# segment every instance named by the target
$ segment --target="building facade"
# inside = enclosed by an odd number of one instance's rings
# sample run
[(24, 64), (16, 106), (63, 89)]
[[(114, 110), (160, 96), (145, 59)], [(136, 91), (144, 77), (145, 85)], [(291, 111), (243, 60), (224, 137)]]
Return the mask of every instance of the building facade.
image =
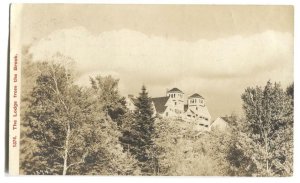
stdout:
[[(190, 96), (185, 101), (185, 96), (183, 92), (177, 88), (172, 89), (167, 91), (165, 97), (160, 97), (152, 98), (152, 104), (155, 115), (163, 118), (167, 118), (180, 119), (184, 121), (191, 121), (195, 122), (202, 128), (206, 129), (210, 128), (211, 116), (206, 105), (205, 100), (201, 95), (196, 93)], [(133, 95), (129, 95), (126, 99), (126, 105), (130, 111), (134, 112), (135, 108), (136, 99)]]

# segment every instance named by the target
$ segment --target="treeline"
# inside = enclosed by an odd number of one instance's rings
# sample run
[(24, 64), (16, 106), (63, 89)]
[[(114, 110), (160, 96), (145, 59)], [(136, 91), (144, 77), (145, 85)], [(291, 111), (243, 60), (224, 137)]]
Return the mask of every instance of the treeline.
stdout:
[(178, 120), (172, 121), (153, 117), (153, 111), (151, 107), (151, 99), (148, 95), (146, 88), (142, 87), (134, 113), (130, 113), (125, 105), (125, 99), (120, 94), (118, 88), (118, 80), (108, 76), (97, 76), (90, 79), (90, 87), (80, 87), (74, 83), (75, 74), (73, 70), (61, 64), (45, 62), (35, 63), (30, 62), (31, 56), (27, 56), (22, 69), (22, 92), (21, 115), (22, 123), (21, 135), (20, 169), (23, 174), (51, 174), (74, 175), (78, 174), (111, 175), (222, 175), (249, 176), (287, 176), (293, 173), (293, 86), (284, 91), (279, 84), (268, 82), (265, 87), (247, 88), (242, 96), (245, 118), (239, 118), (233, 115), (229, 118), (231, 129), (227, 132), (212, 132), (199, 133), (186, 123)]
[[(156, 174), (158, 164), (155, 153), (154, 138), (154, 122), (153, 111), (151, 107), (151, 101), (148, 95), (145, 87), (143, 87), (138, 102), (136, 112), (133, 114), (129, 112), (125, 105), (125, 98), (120, 96), (118, 89), (118, 80), (111, 77), (112, 76), (90, 78), (91, 83), (90, 87), (80, 87), (74, 84), (74, 78), (73, 71), (58, 63), (54, 64), (45, 62), (39, 63), (32, 63), (28, 62), (24, 67), (24, 86), (25, 90), (22, 99), (22, 130), (21, 155), (21, 169), (24, 174), (60, 174), (64, 175), (73, 174), (125, 175), (151, 175)], [(29, 78), (33, 79), (28, 83), (26, 79), (30, 80)], [(37, 71), (39, 73), (31, 75)], [(28, 72), (28, 69), (33, 72)]]

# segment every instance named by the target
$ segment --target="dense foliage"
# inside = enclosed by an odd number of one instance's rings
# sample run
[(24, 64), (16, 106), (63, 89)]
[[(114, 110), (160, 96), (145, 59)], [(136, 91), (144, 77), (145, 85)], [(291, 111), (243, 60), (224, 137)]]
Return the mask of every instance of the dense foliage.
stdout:
[[(87, 88), (82, 88), (73, 84), (72, 76), (62, 65), (42, 63), (39, 67), (44, 70), (36, 79), (36, 84), (31, 93), (31, 100), (25, 115), (24, 124), (29, 129), (26, 134), (26, 138), (31, 146), (24, 155), (21, 167), (23, 167), (24, 173), (31, 174), (99, 174), (109, 175), (120, 174), (124, 175), (131, 174), (137, 174), (139, 170), (136, 166), (136, 161), (127, 153), (122, 151), (122, 147), (119, 142), (120, 133), (116, 123), (106, 116), (106, 109), (102, 106), (106, 103), (99, 103), (95, 100), (98, 96), (91, 90)], [(24, 143), (24, 149), (26, 148)]]
[(133, 118), (132, 122), (128, 128), (123, 130), (123, 137), (120, 139), (124, 146), (124, 150), (129, 152), (139, 161), (139, 165), (144, 175), (153, 175), (157, 174), (157, 170), (158, 166), (157, 162), (156, 153), (157, 152), (154, 145), (154, 132), (155, 134), (154, 121), (153, 110), (152, 106), (151, 99), (148, 94), (144, 85), (140, 94), (141, 95), (137, 98), (136, 109), (134, 115), (133, 113)]
[[(23, 174), (61, 174), (65, 175), (78, 174), (117, 175), (176, 175), (241, 176), (290, 176), (293, 172), (293, 103), (294, 93), (292, 84), (285, 90), (281, 88), (280, 84), (268, 82), (264, 87), (247, 88), (241, 96), (245, 115), (240, 117), (233, 115), (227, 116), (228, 128), (224, 131), (215, 130), (207, 131), (198, 131), (194, 129), (195, 123), (172, 119), (164, 119), (154, 116), (152, 101), (144, 85), (137, 99), (135, 113), (129, 112), (125, 105), (125, 98), (120, 95), (118, 85), (119, 80), (109, 76), (98, 76), (90, 79), (91, 83), (90, 87), (80, 87), (74, 83), (75, 75), (73, 70), (60, 62), (43, 62), (33, 63), (30, 56), (24, 49), (24, 57), (26, 61), (22, 67), (21, 139), (20, 168)], [(57, 59), (66, 59), (61, 56)]]
[[(261, 176), (274, 176), (291, 175), (293, 171), (293, 164), (292, 162), (293, 156), (293, 106), (291, 94), (284, 91), (278, 83), (273, 84), (269, 81), (265, 87), (247, 88), (242, 96), (244, 103), (243, 107), (246, 115), (245, 125), (247, 129), (245, 136), (250, 140), (240, 145), (244, 146), (246, 156), (251, 157), (253, 163), (256, 169), (255, 174)], [(290, 91), (291, 89), (286, 90)]]

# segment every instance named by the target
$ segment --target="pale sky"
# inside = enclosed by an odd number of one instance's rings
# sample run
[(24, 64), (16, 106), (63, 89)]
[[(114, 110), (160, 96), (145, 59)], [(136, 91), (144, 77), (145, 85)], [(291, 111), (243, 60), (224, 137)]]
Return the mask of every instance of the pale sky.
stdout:
[(241, 113), (242, 109), (240, 96), (247, 86), (265, 85), (268, 80), (281, 82), (284, 87), (293, 82), (293, 8), (289, 6), (211, 6), (129, 5), (86, 5), (78, 6), (64, 5), (39, 6), (25, 5), (22, 15), (23, 45), (31, 45), (31, 52), (36, 60), (44, 60), (59, 52), (74, 59), (78, 73), (76, 84), (87, 85), (89, 76), (100, 74), (105, 75), (110, 74), (120, 79), (120, 90), (123, 95), (132, 94), (137, 95), (140, 91), (141, 85), (145, 84), (149, 91), (149, 95), (153, 97), (164, 96), (167, 88), (178, 87), (188, 96), (197, 93), (201, 94), (206, 100), (208, 108), (213, 118), (234, 112)]

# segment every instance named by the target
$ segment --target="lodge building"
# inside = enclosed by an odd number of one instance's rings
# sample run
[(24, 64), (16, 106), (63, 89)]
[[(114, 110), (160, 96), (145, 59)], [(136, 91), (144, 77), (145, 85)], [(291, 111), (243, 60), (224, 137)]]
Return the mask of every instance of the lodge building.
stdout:
[[(185, 97), (183, 92), (177, 88), (172, 89), (167, 91), (165, 97), (160, 97), (152, 98), (152, 104), (154, 112), (154, 115), (164, 118), (171, 118), (180, 119), (184, 121), (191, 121), (195, 122), (200, 126), (204, 128), (209, 128), (211, 121), (211, 116), (206, 105), (205, 100), (200, 94), (196, 93), (188, 97), (185, 102)], [(135, 108), (135, 104), (137, 100), (133, 95), (129, 95), (126, 99), (126, 105), (130, 111), (134, 112)]]

